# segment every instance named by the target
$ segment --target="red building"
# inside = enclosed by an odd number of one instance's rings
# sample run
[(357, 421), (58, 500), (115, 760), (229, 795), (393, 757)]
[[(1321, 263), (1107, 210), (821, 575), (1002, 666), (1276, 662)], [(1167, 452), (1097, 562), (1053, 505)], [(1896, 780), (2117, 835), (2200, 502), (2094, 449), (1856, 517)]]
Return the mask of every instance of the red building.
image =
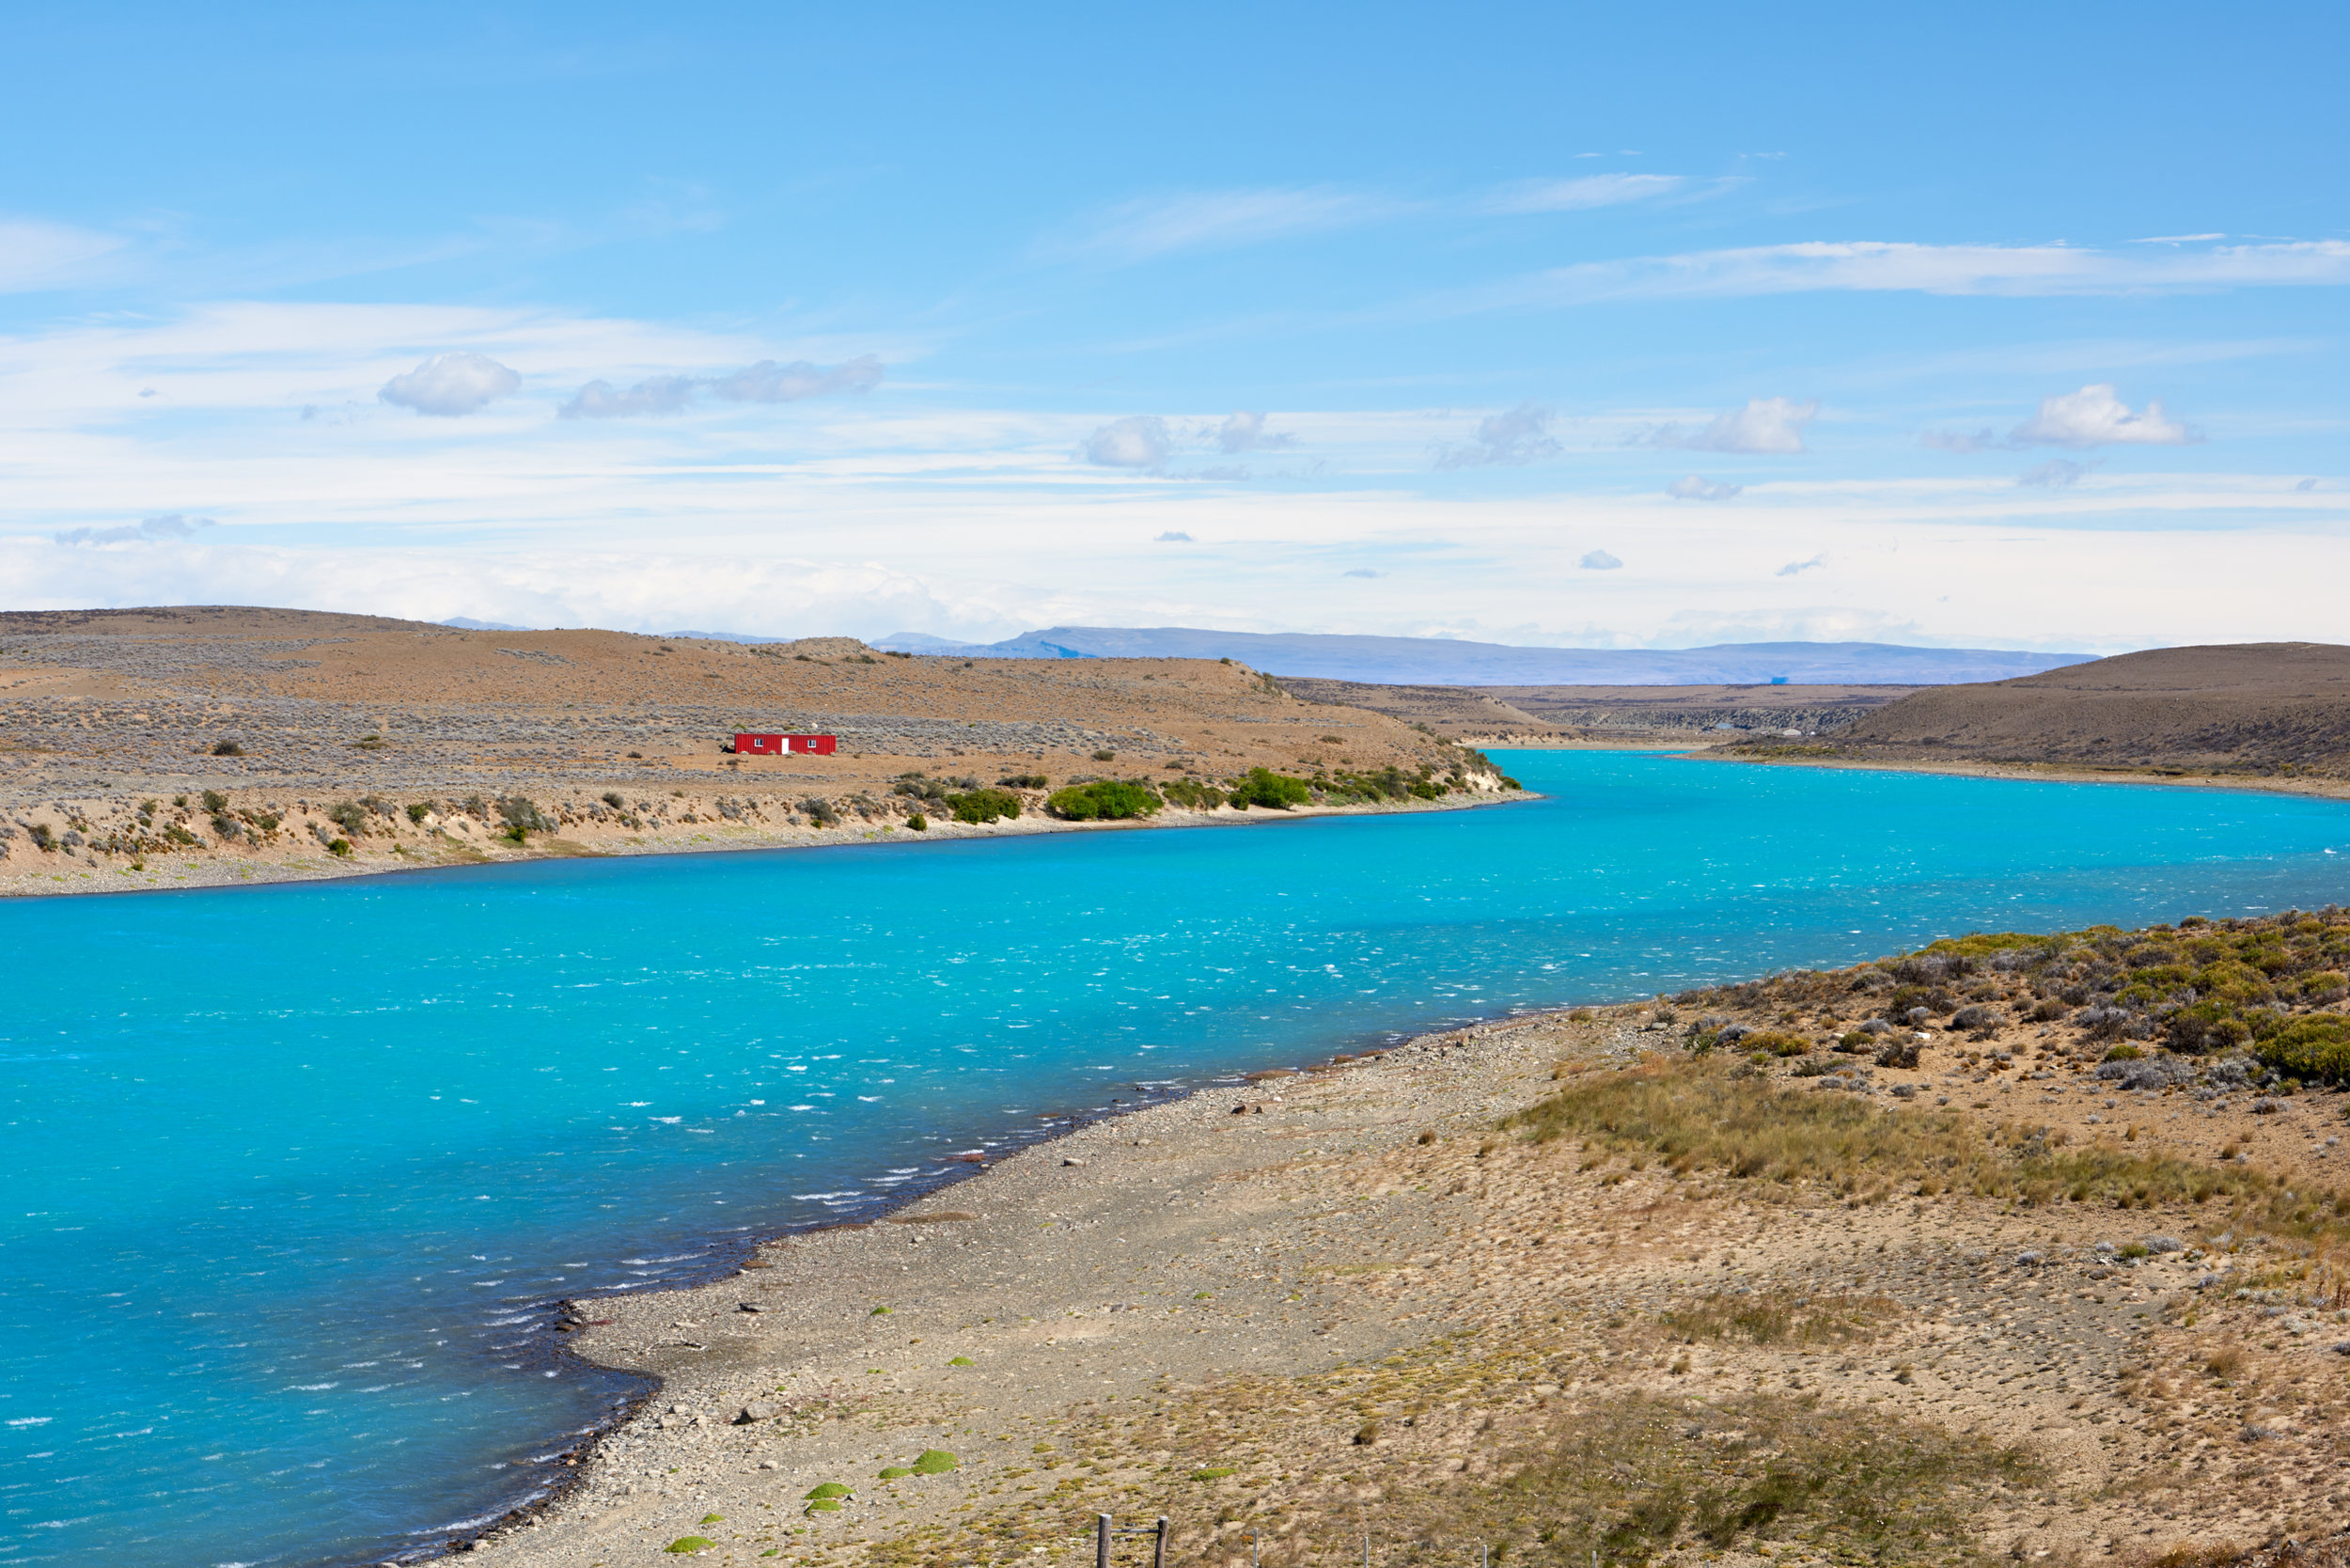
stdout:
[(828, 734), (737, 733), (734, 739), (733, 749), (737, 755), (834, 754), (837, 750), (838, 737)]

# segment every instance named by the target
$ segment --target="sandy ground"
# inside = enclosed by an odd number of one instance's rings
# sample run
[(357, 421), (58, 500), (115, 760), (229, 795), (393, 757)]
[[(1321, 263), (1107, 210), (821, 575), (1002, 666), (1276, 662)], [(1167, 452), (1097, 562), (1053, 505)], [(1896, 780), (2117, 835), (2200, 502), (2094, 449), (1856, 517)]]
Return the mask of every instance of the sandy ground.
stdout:
[[(1826, 1488), (1781, 1513), (1756, 1507), (1702, 1535), (1703, 1497), (1682, 1525), (1589, 1537), (1604, 1561), (1762, 1563), (1854, 1560), (2235, 1561), (2229, 1549), (2331, 1539), (2350, 1513), (2335, 1457), (2345, 1417), (2345, 1287), (2305, 1248), (2200, 1207), (2038, 1207), (1942, 1191), (1785, 1185), (1613, 1153), (1584, 1138), (1533, 1143), (1498, 1123), (1556, 1089), (1693, 1069), (1660, 1005), (1529, 1018), (1417, 1041), (1391, 1053), (1224, 1085), (1029, 1149), (891, 1217), (773, 1243), (735, 1278), (693, 1292), (580, 1304), (574, 1349), (660, 1379), (660, 1390), (624, 1430), (543, 1464), (578, 1479), (547, 1509), (459, 1545), (498, 1562), (568, 1568), (650, 1561), (679, 1542), (719, 1561), (910, 1565), (1090, 1561), (1093, 1515), (1171, 1520), (1171, 1562), (1240, 1568), (1253, 1548), (1278, 1564), (1363, 1561), (1456, 1562), (1555, 1513), (1557, 1560), (1585, 1561), (1574, 1519), (1646, 1521), (1688, 1476), (1768, 1489), (1775, 1466), (1865, 1478), (1873, 1454), (1921, 1466), (1890, 1503)], [(2314, 1187), (2342, 1161), (2342, 1097), (2122, 1093), (2047, 1027), (2019, 1024), (1993, 1040), (1928, 1039), (1915, 1072), (1843, 1058), (1825, 1087), (1776, 1064), (1750, 1077), (1751, 1093), (1834, 1095), (1888, 1118), (1951, 1112), (1989, 1130), (2029, 1122), (2044, 1139), (2234, 1165)], [(1946, 1513), (1909, 1544), (1869, 1536), (1868, 1509), (1926, 1506)], [(1784, 1333), (1722, 1328), (1755, 1303), (1776, 1303)], [(932, 1450), (954, 1456), (948, 1473), (882, 1475)], [(854, 1492), (833, 1511), (806, 1500), (826, 1482)]]
[[(880, 655), (847, 638), (750, 646), (602, 632), (489, 633), (369, 618), (264, 609), (201, 608), (0, 615), (0, 895), (142, 889), (297, 879), (529, 856), (798, 846), (903, 834), (919, 811), (936, 835), (1068, 829), (1040, 816), (1047, 790), (1021, 785), (1022, 817), (986, 828), (940, 823), (940, 808), (898, 791), (910, 773), (967, 789), (1042, 776), (1055, 788), (1099, 777), (1222, 782), (1251, 768), (1463, 776), (1450, 804), (1495, 798), (1499, 777), (1449, 742), (1386, 714), (1298, 701), (1252, 670), (1206, 660), (978, 661)], [(837, 734), (838, 754), (760, 759), (727, 754), (737, 729)], [(1165, 814), (1160, 826), (1263, 818), (1229, 809)], [(510, 800), (544, 820), (517, 844), (505, 837)]]

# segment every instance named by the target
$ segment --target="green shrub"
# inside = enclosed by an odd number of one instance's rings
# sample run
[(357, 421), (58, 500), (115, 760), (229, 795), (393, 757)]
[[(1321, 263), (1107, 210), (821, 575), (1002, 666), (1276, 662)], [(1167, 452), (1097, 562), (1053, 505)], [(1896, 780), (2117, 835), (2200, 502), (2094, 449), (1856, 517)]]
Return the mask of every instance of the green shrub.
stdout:
[(853, 1496), (853, 1489), (839, 1482), (826, 1482), (819, 1485), (807, 1494), (804, 1499), (811, 1502), (836, 1499)]
[(1049, 788), (1048, 776), (1041, 774), (1027, 774), (1004, 776), (998, 784), (1008, 788), (1042, 790)]
[(1221, 807), (1226, 797), (1222, 791), (1196, 780), (1186, 778), (1168, 781), (1160, 788), (1167, 802), (1194, 808), (1212, 809)]
[(2255, 1046), (2257, 1056), (2281, 1072), (2302, 1077), (2339, 1082), (2350, 1077), (2350, 1019), (2338, 1015), (2301, 1018), (2281, 1025)]
[(809, 797), (800, 802), (800, 808), (816, 826), (828, 827), (836, 824), (839, 819), (838, 813), (829, 802), (818, 797)]
[(432, 809), (429, 803), (412, 803), (405, 808), (407, 816), (413, 823), (420, 825)]
[(1444, 789), (1433, 783), (1422, 781), (1408, 786), (1408, 793), (1414, 797), (1423, 800), (1432, 801), (1438, 799), (1446, 792)]
[(1147, 816), (1158, 810), (1162, 803), (1157, 792), (1145, 783), (1099, 779), (1090, 783), (1067, 787), (1050, 795), (1046, 808), (1056, 815), (1071, 821), (1120, 820)]
[(715, 1544), (714, 1541), (697, 1535), (689, 1535), (676, 1540), (664, 1548), (665, 1554), (690, 1555), (713, 1548)]
[(1502, 787), (1508, 790), (1524, 792), (1525, 787), (1521, 782), (1512, 776), (1504, 775), (1500, 778), (1500, 783)]
[(1107, 762), (1115, 760), (1116, 754), (1114, 750), (1104, 749), (1098, 750), (1091, 754), (1091, 760), (1100, 762)]
[(500, 817), (505, 825), (505, 835), (517, 843), (524, 842), (528, 833), (552, 831), (555, 824), (543, 816), (533, 802), (525, 797), (513, 796), (502, 799), (498, 804)]
[(1229, 799), (1236, 807), (1258, 806), (1278, 809), (1290, 809), (1311, 801), (1311, 789), (1304, 779), (1279, 775), (1261, 766), (1252, 769), (1233, 785)]
[(887, 1481), (901, 1479), (915, 1473), (910, 1467), (900, 1466), (885, 1466), (878, 1474), (880, 1480)]
[(237, 741), (225, 739), (216, 744), (212, 749), (212, 755), (222, 757), (236, 757), (244, 755), (243, 748)]
[(1791, 1058), (1809, 1054), (1812, 1048), (1811, 1042), (1804, 1037), (1781, 1031), (1765, 1031), (1745, 1035), (1738, 1043), (1740, 1047), (1751, 1051), (1764, 1051), (1777, 1058)]
[(27, 831), (31, 840), (37, 848), (44, 852), (53, 852), (56, 846), (56, 839), (53, 830), (47, 823), (36, 823), (29, 825)]
[(999, 819), (1015, 819), (1020, 815), (1021, 804), (1017, 796), (1003, 789), (983, 789), (948, 796), (947, 802), (958, 822), (982, 825)]
[(929, 825), (928, 818), (920, 813), (913, 813), (907, 820), (907, 825), (911, 830), (918, 832), (926, 831)]
[(228, 803), (226, 794), (212, 790), (202, 791), (201, 799), (203, 808), (210, 813), (218, 814), (226, 810)]
[(329, 822), (343, 829), (346, 835), (353, 839), (366, 836), (368, 814), (366, 808), (356, 802), (345, 801), (335, 804), (323, 813)]
[(913, 1472), (921, 1475), (932, 1475), (948, 1473), (957, 1468), (959, 1462), (954, 1454), (946, 1450), (931, 1450), (925, 1451), (916, 1458), (912, 1466)]
[(337, 857), (350, 858), (353, 853), (352, 844), (348, 839), (337, 837), (330, 841), (326, 846), (330, 854)]
[[(623, 808), (625, 804), (623, 795), (617, 792), (606, 792), (601, 797), (603, 804), (616, 810)], [(416, 809), (411, 807), (412, 813)]]

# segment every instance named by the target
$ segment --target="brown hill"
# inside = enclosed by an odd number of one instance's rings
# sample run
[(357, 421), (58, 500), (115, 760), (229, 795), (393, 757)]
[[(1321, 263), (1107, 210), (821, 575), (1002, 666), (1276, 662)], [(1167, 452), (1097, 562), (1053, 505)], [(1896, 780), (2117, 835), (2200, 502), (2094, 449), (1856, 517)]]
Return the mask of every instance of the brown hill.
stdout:
[(1806, 735), (1846, 723), (1861, 713), (1895, 701), (1918, 687), (1856, 684), (1568, 685), (1495, 686), (1394, 685), (1286, 676), (1277, 678), (1283, 689), (1308, 701), (1340, 704), (1384, 713), (1478, 745), (1654, 743), (1735, 737), (1721, 731)]
[[(149, 873), (160, 857), (198, 879), (230, 861), (301, 867), (343, 838), (343, 863), (510, 852), (536, 831), (573, 849), (792, 841), (905, 829), (911, 814), (949, 815), (945, 794), (1004, 784), (1025, 803), (1017, 826), (1035, 825), (1046, 788), (1104, 776), (1216, 786), (1249, 769), (1474, 777), (1477, 790), (1498, 785), (1489, 766), (1402, 719), (1300, 701), (1245, 666), (1191, 659), (979, 660), (880, 653), (851, 638), (752, 645), (591, 630), (512, 632), (274, 608), (212, 606), (0, 614), (0, 893)], [(731, 756), (734, 731), (821, 731), (839, 738), (836, 755)], [(527, 829), (511, 844), (500, 835), (519, 815)], [(926, 831), (964, 831), (936, 819)]]
[(2195, 773), (2310, 774), (2350, 777), (2350, 647), (2310, 643), (2265, 643), (2177, 648), (2132, 653), (2008, 681), (1923, 689), (1826, 735), (1844, 754), (1892, 760), (1939, 759)]

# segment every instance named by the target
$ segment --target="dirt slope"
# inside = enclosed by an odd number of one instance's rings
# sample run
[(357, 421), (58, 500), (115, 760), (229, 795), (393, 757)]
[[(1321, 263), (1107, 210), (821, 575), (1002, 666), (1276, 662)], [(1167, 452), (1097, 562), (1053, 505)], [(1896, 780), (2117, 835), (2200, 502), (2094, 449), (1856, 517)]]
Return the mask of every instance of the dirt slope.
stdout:
[[(158, 885), (525, 854), (786, 842), (902, 829), (911, 811), (941, 812), (894, 788), (915, 771), (965, 789), (1043, 778), (1056, 787), (1095, 776), (1220, 781), (1261, 764), (1286, 773), (1449, 770), (1464, 755), (1400, 719), (1297, 701), (1245, 666), (1185, 660), (978, 660), (880, 655), (851, 638), (751, 645), (593, 631), (502, 632), (295, 610), (226, 606), (0, 614), (0, 892)], [(737, 729), (829, 732), (840, 738), (835, 756), (733, 757), (725, 750)], [(545, 819), (533, 842), (507, 842), (502, 805), (515, 798)], [(1043, 790), (1028, 782), (1015, 830), (1038, 825)]]
[(1933, 759), (2058, 763), (2192, 772), (2350, 776), (2350, 647), (2307, 642), (2175, 648), (2138, 652), (2005, 682), (1920, 690), (1827, 736), (1847, 755), (1898, 760)]
[(1842, 684), (1461, 686), (1387, 685), (1280, 676), (1282, 689), (1310, 701), (1341, 704), (1384, 713), (1477, 745), (1540, 745), (1581, 742), (1642, 744), (1722, 737), (1724, 733), (1810, 734), (1839, 725), (1916, 691), (1918, 687)]

